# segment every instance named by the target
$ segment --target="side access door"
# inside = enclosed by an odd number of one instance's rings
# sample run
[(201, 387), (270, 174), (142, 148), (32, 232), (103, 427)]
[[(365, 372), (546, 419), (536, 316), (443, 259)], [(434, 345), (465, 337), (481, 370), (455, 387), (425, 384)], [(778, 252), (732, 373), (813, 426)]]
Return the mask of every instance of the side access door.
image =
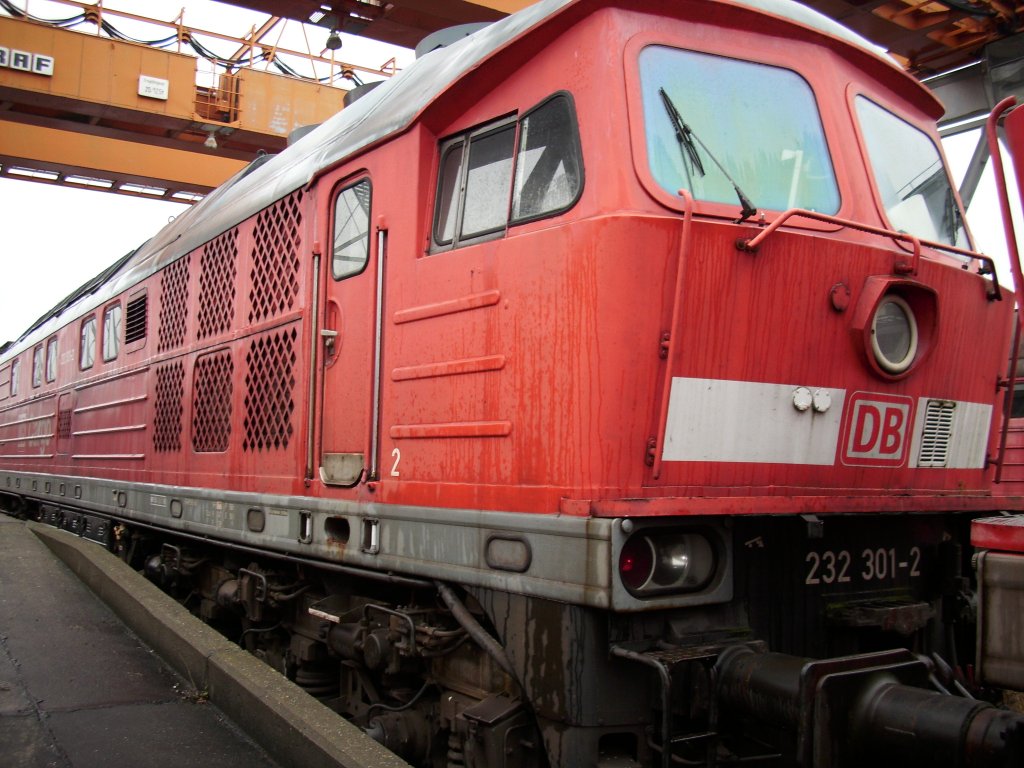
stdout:
[(370, 465), (374, 357), (377, 321), (377, 253), (371, 230), (372, 184), (368, 175), (360, 174), (343, 180), (333, 191), (329, 211), (329, 247), (325, 249), (323, 275), (325, 286), (320, 328), (322, 364), (321, 437), (319, 459), (319, 477), (326, 485), (352, 486), (358, 483)]

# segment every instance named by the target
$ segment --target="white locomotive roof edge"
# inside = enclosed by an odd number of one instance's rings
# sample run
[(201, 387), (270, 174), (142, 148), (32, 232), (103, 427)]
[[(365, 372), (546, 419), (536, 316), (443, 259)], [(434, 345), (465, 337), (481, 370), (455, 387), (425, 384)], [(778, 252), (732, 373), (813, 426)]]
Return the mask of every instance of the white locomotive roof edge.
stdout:
[[(454, 82), (528, 30), (567, 7), (587, 0), (544, 0), (500, 20), (447, 47), (429, 53), (324, 122), (287, 149), (255, 168), (247, 168), (179, 216), (138, 249), (122, 268), (105, 283), (58, 312), (13, 344), (3, 358), (22, 350), (54, 332), (67, 321), (60, 318), (74, 308), (79, 315), (98, 306), (311, 181), (319, 173), (376, 142), (409, 128), (419, 114)], [(851, 44), (899, 69), (898, 65), (875, 45), (829, 18), (792, 0), (713, 0), (724, 4), (745, 7), (780, 17)]]

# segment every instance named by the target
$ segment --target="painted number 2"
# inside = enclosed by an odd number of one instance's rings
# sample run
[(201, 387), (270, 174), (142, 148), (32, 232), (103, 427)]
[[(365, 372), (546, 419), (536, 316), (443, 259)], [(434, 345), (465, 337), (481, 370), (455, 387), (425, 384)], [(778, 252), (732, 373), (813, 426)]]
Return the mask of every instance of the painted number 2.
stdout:
[(391, 455), (394, 459), (394, 462), (389, 475), (393, 477), (400, 477), (399, 468), (401, 457), (400, 449), (396, 447), (392, 450)]

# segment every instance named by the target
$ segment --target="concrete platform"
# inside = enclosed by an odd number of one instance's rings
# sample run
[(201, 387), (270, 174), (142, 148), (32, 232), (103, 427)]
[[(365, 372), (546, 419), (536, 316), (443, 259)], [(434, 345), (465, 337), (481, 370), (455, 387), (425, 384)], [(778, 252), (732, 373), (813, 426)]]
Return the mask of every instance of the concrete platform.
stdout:
[(0, 514), (0, 754), (5, 768), (89, 768), (109, 765), (244, 768), (401, 768), (408, 765), (268, 667), (191, 616), (185, 609), (98, 545), (44, 525), (20, 522)]

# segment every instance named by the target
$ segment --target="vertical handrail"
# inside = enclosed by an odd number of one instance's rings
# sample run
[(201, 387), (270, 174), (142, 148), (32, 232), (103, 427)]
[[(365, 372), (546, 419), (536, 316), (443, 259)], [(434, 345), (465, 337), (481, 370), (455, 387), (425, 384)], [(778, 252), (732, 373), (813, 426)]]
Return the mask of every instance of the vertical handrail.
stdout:
[(377, 480), (379, 471), (380, 414), (381, 410), (382, 366), (383, 308), (383, 293), (387, 240), (387, 228), (382, 219), (378, 224), (377, 233), (377, 244), (375, 308), (375, 325), (372, 393), (371, 434), (369, 480)]
[(316, 422), (316, 381), (318, 373), (318, 349), (320, 341), (319, 322), (320, 265), (321, 255), (318, 244), (313, 249), (311, 326), (310, 331), (311, 338), (308, 395), (306, 462), (305, 481), (312, 481), (315, 456), (315, 448), (314, 437)]
[(996, 465), (995, 483), (1001, 482), (1002, 478), (1006, 446), (1020, 350), (1021, 322), (1020, 312), (1024, 305), (1024, 278), (1012, 215), (998, 135), (998, 123), (1005, 112), (1016, 104), (1015, 98), (1011, 95), (997, 104), (986, 121), (986, 132), (994, 173), (1007, 245), (1017, 307), (1006, 392), (1003, 405), (1003, 416)]
[(667, 338), (663, 339), (662, 346), (666, 361), (655, 443), (651, 478), (656, 479), (660, 477), (665, 438), (667, 429), (667, 417), (673, 374), (672, 364), (676, 338), (681, 313), (684, 265), (689, 246), (694, 203), (692, 195), (686, 189), (681, 189), (677, 192), (684, 202), (683, 228), (676, 266), (676, 274), (671, 317)]
[(996, 105), (986, 122), (986, 133), (996, 182), (1008, 251), (1011, 257), (1010, 266), (1014, 281), (1014, 291), (1018, 306), (1024, 306), (1024, 281), (1020, 258), (1012, 216), (998, 136), (998, 123), (1004, 112), (1017, 103), (1011, 95)]

